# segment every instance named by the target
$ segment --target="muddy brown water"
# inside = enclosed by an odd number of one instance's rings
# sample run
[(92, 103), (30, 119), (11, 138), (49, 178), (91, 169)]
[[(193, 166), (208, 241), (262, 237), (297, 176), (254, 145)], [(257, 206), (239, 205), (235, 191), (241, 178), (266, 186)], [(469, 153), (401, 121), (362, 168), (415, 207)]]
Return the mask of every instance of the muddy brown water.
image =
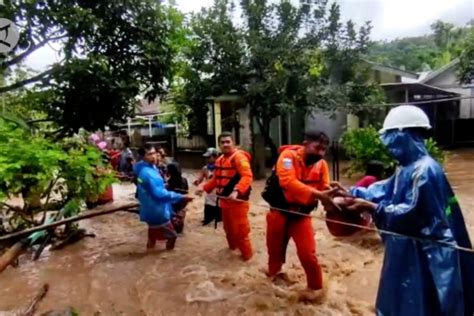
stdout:
[[(261, 271), (266, 267), (265, 228), (266, 209), (256, 205), (262, 204), (259, 194), (264, 184), (260, 182), (255, 182), (250, 217), (252, 228), (252, 239), (256, 254), (249, 263), (241, 262), (237, 254), (226, 249), (225, 237), (220, 223), (217, 230), (210, 226), (203, 227), (199, 224), (202, 217), (203, 199), (195, 201), (188, 208), (184, 235), (179, 238), (175, 250), (169, 252), (162, 250), (164, 246), (151, 253), (145, 252), (146, 226), (139, 222), (137, 215), (126, 213), (118, 213), (81, 222), (81, 226), (96, 234), (96, 238), (89, 238), (59, 251), (51, 252), (45, 251), (38, 262), (31, 261), (31, 254), (22, 255), (18, 269), (10, 267), (0, 275), (0, 315), (13, 315), (26, 307), (28, 303), (44, 283), (50, 284), (50, 291), (38, 307), (38, 314), (48, 311), (73, 307), (82, 315), (373, 315), (383, 250), (377, 234), (367, 233), (347, 239), (338, 239), (330, 236), (323, 221), (314, 220), (319, 260), (325, 272), (325, 281), (328, 291), (327, 299), (321, 304), (297, 303), (298, 292), (305, 288), (305, 276), (296, 256), (294, 245), (290, 243), (285, 270), (296, 284), (272, 284)], [(474, 236), (474, 149), (450, 152), (446, 167), (448, 175), (461, 203), (470, 233)], [(116, 201), (133, 200), (134, 185), (121, 185), (114, 188)], [(343, 179), (344, 184), (352, 184), (351, 180)]]

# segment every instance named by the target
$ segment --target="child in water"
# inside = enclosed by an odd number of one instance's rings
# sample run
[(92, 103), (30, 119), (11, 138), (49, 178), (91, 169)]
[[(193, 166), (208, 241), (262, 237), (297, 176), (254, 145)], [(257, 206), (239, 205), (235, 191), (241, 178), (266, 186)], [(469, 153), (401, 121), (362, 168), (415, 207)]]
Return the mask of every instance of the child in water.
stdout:
[[(171, 163), (167, 165), (167, 190), (176, 192), (182, 194), (187, 194), (189, 188), (187, 179), (182, 176), (181, 170), (178, 163)], [(186, 203), (179, 202), (172, 205), (174, 215), (172, 219), (172, 223), (175, 229), (178, 234), (183, 232), (184, 226), (184, 222), (186, 213), (185, 206), (186, 208)]]
[[(361, 226), (369, 227), (372, 223), (372, 218), (371, 214), (367, 212), (363, 212), (359, 214), (355, 214), (350, 212), (344, 212), (342, 213), (328, 213), (326, 216), (329, 221), (326, 221), (328, 229), (333, 236), (341, 237), (346, 236), (350, 236), (362, 231), (362, 228), (342, 224), (338, 222), (344, 222)], [(382, 162), (373, 160), (367, 164), (365, 176), (356, 183), (355, 187), (362, 187), (367, 188), (375, 182), (382, 180), (384, 171), (384, 165)], [(341, 208), (345, 209), (347, 203), (350, 203), (350, 199), (336, 198), (335, 201)], [(337, 222), (330, 221), (332, 220)]]

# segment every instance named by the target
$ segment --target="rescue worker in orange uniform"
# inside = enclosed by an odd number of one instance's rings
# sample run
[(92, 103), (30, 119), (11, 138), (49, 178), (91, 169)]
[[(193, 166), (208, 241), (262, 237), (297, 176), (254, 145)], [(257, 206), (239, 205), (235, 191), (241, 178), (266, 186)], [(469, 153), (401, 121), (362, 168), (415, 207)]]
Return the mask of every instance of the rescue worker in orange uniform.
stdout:
[(222, 154), (216, 161), (214, 175), (209, 181), (199, 187), (195, 194), (201, 195), (203, 191), (209, 193), (216, 189), (217, 196), (223, 197), (217, 199), (222, 212), (222, 220), (229, 248), (232, 250), (239, 249), (244, 261), (250, 260), (253, 255), (253, 252), (249, 236), (250, 232), (250, 226), (248, 218), (249, 206), (249, 198), (253, 176), (250, 164), (250, 154), (235, 147), (232, 134), (228, 132), (223, 132), (218, 138), (219, 144)]
[[(291, 145), (280, 148), (281, 153), (276, 165), (275, 171), (287, 208), (292, 211), (308, 214), (317, 207), (319, 199), (326, 209), (337, 209), (330, 195), (338, 189), (331, 189), (328, 164), (323, 158), (330, 139), (321, 131), (306, 132), (303, 145)], [(319, 290), (323, 288), (322, 271), (316, 256), (316, 245), (311, 217), (287, 213), (273, 209), (267, 215), (267, 232), (266, 239), (269, 258), (267, 276), (272, 277), (279, 275), (285, 260), (287, 246), (290, 238), (294, 240), (298, 257), (306, 273), (308, 289), (313, 290)]]

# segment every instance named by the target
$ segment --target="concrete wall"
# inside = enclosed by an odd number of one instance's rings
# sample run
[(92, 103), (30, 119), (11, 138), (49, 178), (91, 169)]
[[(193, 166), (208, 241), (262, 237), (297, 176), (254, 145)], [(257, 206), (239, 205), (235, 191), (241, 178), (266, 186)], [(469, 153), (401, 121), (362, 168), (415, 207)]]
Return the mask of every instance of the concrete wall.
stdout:
[(338, 141), (346, 129), (347, 121), (347, 115), (343, 112), (339, 112), (335, 114), (332, 118), (325, 114), (318, 112), (314, 112), (306, 117), (306, 128), (309, 129), (314, 128), (322, 131), (326, 133), (329, 137), (331, 141)]
[[(470, 86), (463, 86), (458, 83), (458, 79), (456, 73), (456, 67), (451, 67), (451, 68), (438, 76), (426, 82), (426, 84), (434, 86), (450, 91), (461, 94), (461, 96), (474, 96), (474, 87)], [(460, 101), (460, 113), (459, 118), (465, 119), (474, 118), (474, 99), (464, 99)]]
[[(338, 141), (344, 133), (346, 131), (348, 122), (347, 119), (347, 112), (341, 111), (331, 117), (326, 114), (318, 112), (314, 112), (306, 117), (306, 128), (315, 128), (324, 131), (329, 137), (331, 141)], [(369, 80), (380, 83), (391, 83), (400, 82), (401, 80), (400, 76), (380, 71), (375, 70), (371, 72), (371, 76)], [(369, 124), (373, 122), (365, 122)], [(364, 122), (360, 122), (360, 124), (364, 123)], [(352, 127), (358, 127), (357, 125)], [(352, 120), (355, 122), (356, 120)]]
[(292, 144), (297, 144), (302, 143), (305, 129), (306, 127), (306, 119), (304, 111), (298, 109), (295, 113), (291, 114), (291, 117), (289, 126), (291, 137), (290, 139)]
[(370, 74), (369, 81), (376, 83), (392, 83), (401, 82), (401, 77), (397, 75), (378, 70), (374, 69), (373, 69)]
[(240, 147), (246, 150), (250, 150), (251, 148), (251, 135), (250, 118), (249, 107), (247, 106), (238, 110), (240, 127), (239, 133), (240, 131)]
[(441, 88), (450, 88), (454, 87), (459, 86), (458, 81), (456, 75), (456, 67), (452, 67), (451, 69), (426, 82), (426, 84), (435, 86)]

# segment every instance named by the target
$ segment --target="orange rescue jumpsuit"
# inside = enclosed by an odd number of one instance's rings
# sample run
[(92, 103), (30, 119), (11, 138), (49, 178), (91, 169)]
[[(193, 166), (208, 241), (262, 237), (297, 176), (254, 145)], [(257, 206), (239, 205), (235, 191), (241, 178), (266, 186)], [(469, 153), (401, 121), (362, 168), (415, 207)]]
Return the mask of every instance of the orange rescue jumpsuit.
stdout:
[[(253, 176), (250, 165), (250, 154), (242, 150), (236, 149), (232, 154), (222, 155), (216, 160), (214, 175), (204, 186), (204, 190), (208, 193), (215, 189), (218, 196), (228, 196), (233, 191), (238, 191), (238, 199), (247, 201), (235, 201), (226, 199), (219, 199), (219, 205), (221, 209), (224, 228), (229, 248), (233, 250), (238, 248), (242, 254), (242, 258), (246, 261), (252, 257), (253, 252), (249, 236), (250, 232), (250, 226), (248, 218), (249, 203), (247, 202), (250, 193)], [(229, 189), (229, 183), (235, 177), (240, 177), (236, 185)]]
[[(278, 210), (271, 210), (267, 215), (267, 246), (269, 257), (269, 275), (273, 276), (279, 273), (285, 261), (287, 244), (290, 238), (294, 240), (297, 250), (297, 254), (306, 274), (308, 287), (315, 290), (322, 289), (322, 271), (316, 256), (316, 245), (311, 218), (304, 216), (289, 217)], [(322, 160), (310, 166), (305, 166), (304, 155), (304, 146), (283, 146), (286, 148), (281, 153), (276, 165), (276, 173), (279, 178), (279, 182), (291, 210), (297, 211), (303, 207), (314, 207), (318, 205), (315, 195), (315, 189), (321, 191), (327, 189), (330, 183), (328, 166), (326, 161)]]

